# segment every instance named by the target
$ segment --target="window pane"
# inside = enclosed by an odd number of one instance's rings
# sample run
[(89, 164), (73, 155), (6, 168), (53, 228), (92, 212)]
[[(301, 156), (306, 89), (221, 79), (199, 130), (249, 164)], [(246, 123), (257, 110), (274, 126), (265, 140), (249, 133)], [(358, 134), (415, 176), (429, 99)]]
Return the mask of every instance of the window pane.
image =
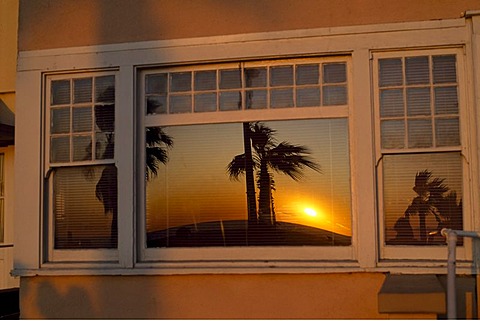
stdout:
[(271, 107), (274, 108), (293, 107), (293, 89), (275, 89), (271, 90)]
[(241, 110), (242, 108), (242, 97), (241, 92), (237, 91), (234, 91), (230, 92), (221, 92), (220, 95), (220, 111), (237, 110)]
[(226, 70), (220, 70), (220, 89), (232, 89), (241, 88), (241, 74), (239, 69), (228, 69)]
[(445, 245), (445, 241), (440, 232), (442, 228), (449, 228), (459, 230), (463, 230), (462, 219), (462, 169), (460, 153), (454, 152), (450, 153), (435, 153), (410, 155), (384, 155), (383, 164), (384, 175), (383, 179), (384, 201), (385, 237), (387, 245)]
[(336, 105), (343, 105), (347, 104), (347, 90), (346, 86), (326, 86), (324, 87), (323, 88), (323, 105), (327, 106)]
[(73, 135), (73, 161), (85, 161), (92, 160), (92, 139), (91, 135), (83, 135), (79, 136), (75, 135), (74, 137)]
[(435, 88), (435, 114), (458, 114), (458, 109), (457, 86), (450, 86), (448, 87), (439, 87)]
[(115, 128), (115, 110), (114, 105), (105, 105), (101, 106), (95, 106), (95, 116), (96, 132), (113, 132)]
[(391, 86), (396, 86), (403, 85), (403, 73), (402, 58), (395, 58), (393, 59), (379, 59), (379, 83), (380, 87)]
[(95, 136), (95, 149), (95, 158), (98, 159), (113, 159), (114, 157), (114, 146), (115, 148), (114, 139), (115, 138), (114, 133), (97, 133)]
[(270, 85), (273, 86), (288, 86), (293, 85), (293, 66), (278, 66), (274, 67), (270, 67)]
[(246, 108), (249, 109), (262, 109), (267, 107), (267, 91), (265, 90), (250, 90), (246, 91)]
[(178, 92), (191, 91), (192, 86), (191, 85), (192, 80), (191, 77), (191, 72), (180, 72), (176, 73), (171, 73), (170, 76), (170, 91), (173, 92)]
[(346, 65), (343, 63), (335, 63), (333, 64), (324, 64), (323, 67), (323, 82), (326, 83), (339, 83), (346, 82)]
[(411, 116), (426, 115), (431, 115), (430, 94), (430, 88), (407, 88), (407, 115)]
[(429, 58), (426, 56), (419, 57), (408, 57), (405, 59), (406, 77), (406, 85), (421, 84), (428, 84), (430, 81), (430, 77)]
[(151, 97), (147, 97), (147, 114), (163, 114), (167, 113), (167, 100), (166, 96), (149, 96)]
[(436, 124), (435, 130), (436, 134), (436, 146), (459, 146), (460, 144), (459, 122), (459, 118), (448, 118), (446, 119), (437, 119), (435, 124)]
[(146, 93), (149, 94), (158, 94), (167, 93), (167, 73), (162, 73), (158, 74), (148, 75), (146, 77)]
[(3, 243), (5, 240), (4, 235), (5, 217), (4, 208), (5, 210), (4, 199), (5, 194), (4, 190), (5, 188), (4, 175), (4, 154), (0, 154), (0, 243)]
[(216, 90), (217, 86), (217, 81), (216, 72), (217, 71), (214, 70), (210, 71), (199, 71), (195, 72), (195, 90), (199, 91), (206, 90)]
[(245, 73), (246, 85), (247, 88), (260, 87), (266, 87), (267, 85), (267, 70), (264, 66), (264, 68), (249, 68), (245, 69)]
[(404, 142), (405, 136), (405, 126), (403, 120), (386, 120), (381, 122), (381, 142), (382, 148), (391, 149), (397, 149), (406, 147)]
[(52, 137), (51, 139), (50, 154), (50, 161), (54, 163), (57, 162), (69, 162), (70, 160), (70, 137), (68, 136), (62, 136), (60, 137)]
[[(270, 165), (269, 172), (254, 173), (255, 181), (249, 183), (249, 194), (254, 190), (258, 212), (248, 215), (245, 177), (242, 173), (244, 147), (243, 124), (239, 123), (163, 127), (158, 134), (156, 149), (146, 148), (146, 158), (151, 161), (158, 155), (168, 155), (167, 159), (161, 157), (157, 163), (156, 175), (147, 175), (146, 194), (146, 219), (147, 247), (173, 247), (287, 245), (351, 245), (350, 175), (348, 151), (348, 121), (344, 119), (325, 119), (319, 120), (281, 121), (247, 124), (253, 133), (254, 160)], [(293, 180), (287, 173), (293, 164), (298, 164), (300, 160), (304, 162), (298, 171), (290, 172), (298, 181)], [(270, 144), (261, 144), (263, 133), (271, 132)], [(238, 180), (232, 179), (224, 169), (229, 166), (231, 175), (239, 173)], [(295, 153), (296, 146), (302, 146), (301, 153)], [(173, 145), (166, 144), (167, 137), (173, 141)], [(316, 170), (321, 167), (322, 173)]]
[(115, 165), (106, 166), (72, 167), (56, 169), (53, 178), (53, 211), (55, 227), (55, 234), (54, 249), (117, 248), (117, 171)]
[(69, 133), (70, 131), (70, 108), (66, 107), (68, 108), (59, 108), (51, 109), (51, 134), (58, 134)]
[(92, 78), (83, 78), (79, 79), (74, 79), (74, 103), (88, 103), (92, 101)]
[(191, 95), (176, 95), (174, 96), (170, 96), (170, 113), (188, 113), (192, 112), (192, 99)]
[(52, 81), (51, 84), (51, 105), (69, 104), (70, 102), (70, 81), (68, 80), (60, 80), (56, 81)]
[(196, 94), (195, 97), (195, 112), (197, 112), (216, 111), (217, 107), (217, 94), (215, 93), (207, 93), (205, 94)]
[(321, 105), (320, 100), (320, 88), (316, 87), (318, 88), (300, 88), (296, 90), (296, 103), (298, 107), (310, 107), (319, 106)]
[(296, 85), (298, 85), (319, 84), (319, 64), (308, 64), (304, 65), (297, 65), (296, 70)]
[(403, 89), (390, 89), (386, 90), (380, 90), (380, 113), (381, 117), (387, 117), (404, 116), (405, 111), (404, 110), (404, 104)]
[(85, 132), (92, 131), (92, 108), (90, 107), (76, 107), (74, 108), (73, 109), (73, 132)]
[(435, 84), (442, 83), (452, 83), (456, 82), (456, 59), (455, 55), (446, 55), (444, 56), (433, 56), (432, 61), (433, 59), (433, 80)]
[(408, 121), (408, 148), (424, 148), (433, 146), (432, 123), (430, 119), (416, 119)]
[(95, 78), (95, 102), (108, 102), (113, 103), (115, 100), (115, 76), (102, 76)]

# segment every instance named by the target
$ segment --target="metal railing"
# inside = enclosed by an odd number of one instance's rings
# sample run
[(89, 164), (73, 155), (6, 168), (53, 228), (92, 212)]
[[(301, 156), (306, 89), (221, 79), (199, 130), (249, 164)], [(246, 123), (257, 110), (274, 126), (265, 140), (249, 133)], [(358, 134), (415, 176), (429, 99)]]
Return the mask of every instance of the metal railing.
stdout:
[(457, 319), (456, 292), (456, 250), (457, 236), (475, 238), (480, 239), (480, 233), (476, 232), (468, 231), (455, 230), (443, 228), (441, 234), (446, 237), (448, 249), (447, 273), (447, 315), (448, 319)]

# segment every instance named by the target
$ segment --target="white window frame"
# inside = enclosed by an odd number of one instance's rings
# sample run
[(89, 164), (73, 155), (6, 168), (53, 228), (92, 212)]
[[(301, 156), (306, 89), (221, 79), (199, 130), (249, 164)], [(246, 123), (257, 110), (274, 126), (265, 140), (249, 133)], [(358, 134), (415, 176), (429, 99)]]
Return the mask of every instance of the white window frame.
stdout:
[[(348, 120), (348, 136), (350, 136), (351, 128), (350, 111), (353, 94), (351, 82), (351, 58), (348, 54), (338, 56), (311, 58), (298, 58), (275, 60), (242, 62), (245, 67), (271, 66), (276, 65), (280, 66), (295, 63), (326, 63), (341, 62), (346, 64), (347, 82), (347, 104), (336, 106), (273, 108), (246, 110), (224, 111), (172, 114), (164, 114), (146, 115), (146, 109), (144, 96), (146, 75), (162, 72), (187, 70), (191, 71), (208, 70), (219, 68), (238, 68), (239, 61), (228, 64), (202, 64), (184, 67), (164, 67), (139, 69), (138, 102), (138, 122), (137, 155), (142, 155), (137, 159), (144, 159), (145, 155), (144, 143), (144, 128), (151, 126), (161, 126), (226, 123), (252, 121), (342, 118)], [(352, 234), (350, 246), (325, 246), (277, 247), (257, 246), (253, 247), (197, 248), (146, 248), (145, 205), (145, 190), (144, 185), (145, 167), (140, 161), (137, 168), (138, 175), (137, 226), (137, 244), (138, 258), (140, 262), (151, 262), (166, 263), (192, 261), (213, 262), (238, 260), (259, 261), (308, 261), (317, 260), (336, 261), (340, 260), (353, 261), (357, 258), (355, 252), (357, 230), (354, 225), (354, 207), (352, 185), (350, 189), (351, 209), (351, 226)], [(349, 152), (350, 166), (350, 179), (352, 176), (352, 156)], [(348, 144), (351, 151), (351, 139)]]
[[(388, 262), (388, 260), (435, 260), (444, 261), (447, 255), (447, 246), (438, 246), (386, 245), (383, 200), (383, 174), (382, 161), (383, 155), (394, 155), (436, 152), (460, 152), (462, 161), (462, 176), (463, 230), (473, 229), (471, 200), (470, 173), (472, 169), (470, 165), (471, 151), (468, 147), (471, 143), (468, 117), (471, 108), (467, 101), (464, 47), (455, 48), (437, 48), (400, 51), (373, 52), (373, 83), (375, 114), (375, 129), (376, 137), (375, 144), (377, 179), (378, 211), (379, 215), (378, 224), (378, 235), (379, 257), (380, 261)], [(458, 100), (460, 128), (460, 137), (461, 145), (453, 147), (416, 148), (392, 149), (382, 149), (381, 145), (379, 88), (379, 59), (422, 56), (445, 55), (452, 55), (456, 55)], [(457, 246), (457, 260), (471, 260), (472, 241), (465, 237), (463, 246)]]
[[(44, 109), (44, 153), (43, 157), (44, 197), (45, 202), (43, 220), (45, 234), (43, 238), (44, 242), (43, 264), (59, 262), (94, 262), (109, 263), (118, 262), (119, 258), (118, 243), (119, 245), (118, 227), (117, 230), (117, 236), (118, 240), (116, 249), (54, 249), (54, 238), (55, 220), (53, 210), (53, 173), (55, 168), (75, 167), (89, 165), (116, 165), (117, 151), (117, 137), (115, 137), (115, 145), (114, 158), (105, 160), (77, 161), (50, 163), (50, 120), (51, 82), (57, 80), (70, 80), (88, 77), (111, 76), (115, 76), (115, 88), (118, 87), (118, 74), (117, 70), (100, 70), (96, 71), (91, 71), (51, 74), (44, 74)], [(114, 132), (116, 133), (118, 129), (117, 114), (118, 96), (115, 90), (115, 127)], [(73, 95), (72, 91), (69, 95)]]

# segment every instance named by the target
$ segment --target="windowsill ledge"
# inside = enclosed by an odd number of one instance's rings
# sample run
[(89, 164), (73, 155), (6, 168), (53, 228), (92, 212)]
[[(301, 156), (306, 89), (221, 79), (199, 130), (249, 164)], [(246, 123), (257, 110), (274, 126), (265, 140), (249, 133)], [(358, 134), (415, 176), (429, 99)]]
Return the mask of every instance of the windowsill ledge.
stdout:
[(445, 291), (438, 279), (435, 275), (387, 275), (387, 276), (378, 295), (378, 307), (379, 313), (399, 314), (404, 313), (427, 313), (444, 314), (446, 311), (446, 306)]

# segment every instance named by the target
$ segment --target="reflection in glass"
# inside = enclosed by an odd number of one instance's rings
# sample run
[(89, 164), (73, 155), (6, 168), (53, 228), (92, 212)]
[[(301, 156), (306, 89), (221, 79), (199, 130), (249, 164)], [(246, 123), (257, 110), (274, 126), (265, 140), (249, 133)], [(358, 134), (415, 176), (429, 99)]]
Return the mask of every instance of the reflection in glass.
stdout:
[(427, 56), (421, 56), (417, 57), (409, 57), (405, 58), (405, 69), (406, 83), (407, 85), (424, 84), (429, 84), (430, 80), (430, 76), (429, 57)]
[(324, 64), (323, 67), (323, 82), (326, 83), (341, 83), (346, 82), (346, 64), (344, 63), (332, 63), (330, 64)]
[(241, 110), (242, 108), (242, 95), (240, 91), (231, 91), (227, 92), (220, 92), (220, 110), (222, 111)]
[(217, 86), (217, 81), (216, 72), (217, 71), (214, 70), (210, 71), (196, 71), (195, 74), (195, 87), (194, 87), (196, 91), (212, 90), (216, 90)]
[(404, 115), (404, 104), (403, 89), (386, 89), (384, 90), (380, 90), (380, 113), (381, 117), (396, 117)]
[[(351, 245), (350, 184), (348, 146), (348, 123), (346, 119), (323, 119), (316, 120), (282, 121), (262, 123), (274, 131), (275, 146), (283, 146), (282, 142), (290, 142), (307, 147), (309, 152), (308, 156), (321, 166), (321, 173), (306, 167), (301, 171), (303, 177), (296, 181), (287, 175), (276, 174), (271, 182), (275, 188), (272, 192), (272, 204), (275, 214), (275, 227), (262, 225), (254, 226), (248, 223), (245, 180), (231, 181), (225, 169), (234, 156), (244, 151), (244, 137), (243, 123), (174, 126), (162, 128), (162, 133), (174, 138), (175, 145), (168, 150), (168, 162), (159, 162), (155, 175), (149, 175), (146, 181), (146, 221), (147, 247), (286, 245)], [(146, 157), (152, 154), (147, 145)], [(256, 184), (257, 197), (260, 187)]]
[(95, 78), (95, 102), (104, 102), (109, 103), (107, 102), (113, 103), (115, 100), (115, 76), (103, 76)]
[(249, 109), (260, 109), (267, 108), (267, 91), (265, 90), (247, 90), (245, 96), (246, 94), (246, 108)]
[(195, 94), (194, 107), (195, 112), (199, 112), (216, 111), (217, 107), (217, 94), (215, 93), (204, 93), (202, 94)]
[(56, 81), (52, 81), (51, 84), (51, 105), (69, 104), (70, 102), (70, 80), (58, 80)]
[(91, 160), (92, 158), (92, 149), (91, 151), (92, 145), (92, 139), (91, 135), (75, 135), (72, 140), (73, 144), (73, 161), (78, 161)]
[(234, 89), (241, 88), (241, 73), (239, 69), (226, 69), (224, 70), (220, 70), (220, 83), (219, 85), (220, 89)]
[(320, 106), (320, 88), (316, 87), (312, 87), (314, 88), (298, 88), (296, 91), (296, 103), (297, 107), (311, 107)]
[(170, 113), (188, 113), (192, 112), (192, 99), (191, 95), (174, 95), (170, 96)]
[(435, 114), (458, 114), (458, 109), (457, 86), (450, 86), (448, 87), (437, 87), (434, 89), (435, 99)]
[(289, 86), (293, 85), (293, 66), (275, 66), (270, 68), (270, 85), (273, 86)]
[(431, 115), (430, 92), (430, 88), (425, 88), (407, 88), (407, 115), (410, 116), (427, 115)]
[(405, 136), (405, 124), (403, 120), (382, 120), (381, 123), (381, 144), (382, 148), (394, 149), (405, 148), (405, 141), (404, 143)]
[(92, 108), (90, 107), (77, 107), (73, 108), (73, 117), (72, 121), (73, 125), (73, 132), (87, 132), (92, 131)]
[(191, 86), (192, 81), (191, 76), (191, 72), (179, 72), (175, 73), (171, 73), (170, 76), (170, 91), (173, 92), (181, 92), (190, 91), (192, 87)]
[(435, 128), (436, 142), (436, 146), (440, 147), (441, 146), (459, 146), (460, 144), (459, 119), (456, 116), (455, 118), (440, 118), (436, 119)]
[(167, 93), (167, 84), (168, 80), (167, 77), (167, 73), (160, 73), (158, 74), (147, 75), (146, 78), (146, 93), (149, 94), (163, 94)]
[(164, 96), (151, 96), (147, 97), (147, 103), (146, 101), (147, 110), (147, 114), (166, 114), (167, 112), (167, 100), (166, 95), (162, 95)]
[(409, 119), (408, 122), (408, 148), (421, 148), (432, 147), (433, 145), (432, 123), (431, 119)]
[(379, 59), (379, 83), (380, 87), (392, 86), (396, 86), (403, 85), (403, 67), (401, 58), (390, 58), (388, 59)]
[(293, 107), (294, 102), (293, 101), (293, 89), (289, 88), (290, 89), (272, 89), (270, 93), (271, 96), (270, 100), (271, 100), (270, 104), (272, 108), (278, 108)]
[(74, 79), (73, 83), (74, 91), (74, 102), (75, 104), (82, 103), (88, 103), (92, 101), (92, 78), (82, 78), (78, 79)]
[(445, 83), (456, 83), (456, 59), (455, 55), (444, 55), (442, 56), (432, 56), (433, 66), (433, 80), (434, 84)]
[(245, 71), (246, 87), (249, 88), (262, 87), (266, 87), (267, 85), (267, 71), (266, 67), (261, 67), (263, 68), (246, 68)]
[(296, 68), (296, 85), (302, 85), (319, 84), (319, 65), (317, 64), (307, 64), (303, 65), (297, 65)]
[(326, 86), (324, 87), (323, 88), (323, 105), (327, 106), (338, 105), (346, 105), (347, 103), (347, 90), (346, 86)]
[(59, 108), (51, 109), (51, 133), (54, 134), (58, 134), (69, 133), (70, 131), (70, 108), (66, 107), (64, 108)]
[(50, 147), (50, 160), (52, 163), (63, 162), (69, 162), (70, 160), (70, 136), (62, 136), (58, 137), (53, 137), (51, 138)]

